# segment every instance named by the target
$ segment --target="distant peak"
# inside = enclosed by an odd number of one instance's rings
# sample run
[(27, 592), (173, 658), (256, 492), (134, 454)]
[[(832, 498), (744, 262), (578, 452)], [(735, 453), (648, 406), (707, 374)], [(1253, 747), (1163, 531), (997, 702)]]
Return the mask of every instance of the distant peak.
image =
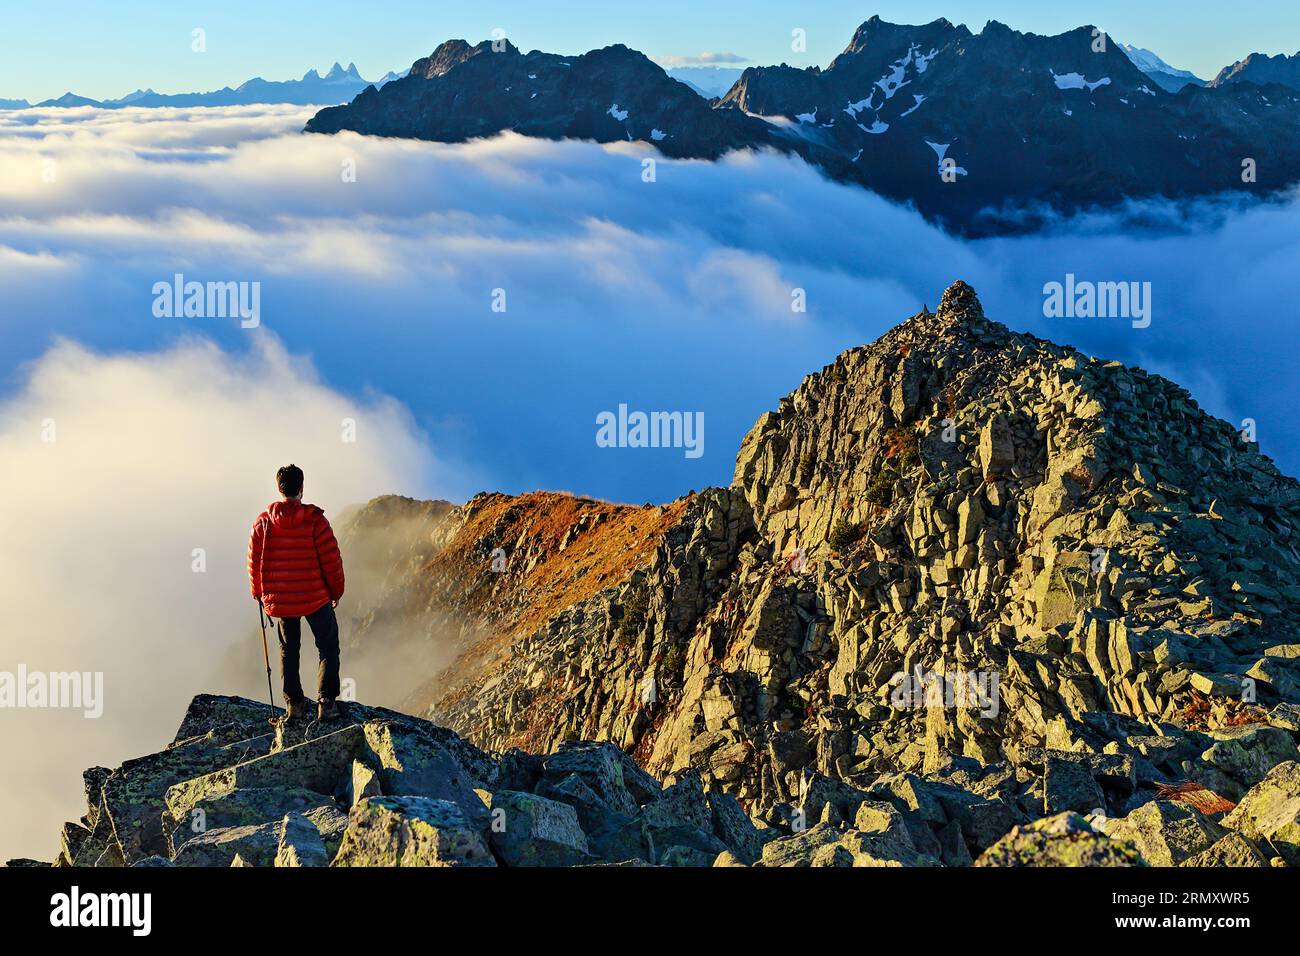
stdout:
[(360, 78), (354, 63), (350, 63), (345, 70), (340, 63), (336, 61), (332, 66), (326, 75), (326, 79)]

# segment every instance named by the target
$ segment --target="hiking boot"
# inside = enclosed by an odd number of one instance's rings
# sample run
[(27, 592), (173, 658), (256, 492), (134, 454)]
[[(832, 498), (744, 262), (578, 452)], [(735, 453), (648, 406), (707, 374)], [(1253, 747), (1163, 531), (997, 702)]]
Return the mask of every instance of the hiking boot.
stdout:
[(318, 721), (323, 722), (333, 722), (342, 718), (343, 714), (343, 709), (341, 704), (336, 700), (326, 700), (322, 699), (318, 705)]
[(280, 722), (284, 723), (304, 721), (310, 718), (310, 701), (305, 698), (296, 700), (286, 700), (286, 713), (280, 718)]

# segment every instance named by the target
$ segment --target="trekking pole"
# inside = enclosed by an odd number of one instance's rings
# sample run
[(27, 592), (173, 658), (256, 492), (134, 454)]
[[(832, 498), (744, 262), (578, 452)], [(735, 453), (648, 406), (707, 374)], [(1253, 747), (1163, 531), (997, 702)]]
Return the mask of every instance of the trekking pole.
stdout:
[(259, 622), (261, 627), (264, 650), (264, 657), (268, 686), (268, 695), (271, 715), (268, 722), (274, 723), (276, 718), (273, 697), (272, 674), (269, 658), (269, 651), (266, 634), (266, 619), (261, 599), (258, 599), (259, 615)]

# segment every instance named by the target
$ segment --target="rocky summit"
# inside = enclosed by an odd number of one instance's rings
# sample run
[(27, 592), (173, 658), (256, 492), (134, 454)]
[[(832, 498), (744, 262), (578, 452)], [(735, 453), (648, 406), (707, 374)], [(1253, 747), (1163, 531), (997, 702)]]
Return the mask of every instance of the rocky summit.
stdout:
[(172, 743), (160, 752), (109, 770), (96, 767), (85, 774), (88, 814), (64, 827), (58, 866), (278, 866), (564, 866), (610, 864), (711, 865), (720, 857), (749, 863), (758, 860), (764, 841), (734, 797), (718, 789), (705, 793), (698, 775), (685, 774), (667, 789), (611, 743), (572, 742), (543, 757), (513, 750), (495, 756), (422, 719), (352, 703), (344, 720), (333, 723), (282, 724), (268, 732), (267, 706), (243, 698), (200, 695), (193, 700)]
[(756, 423), (739, 450), (733, 482), (659, 506), (615, 505), (561, 494), (481, 495), (462, 506), (389, 497), (365, 505), (340, 530), (349, 559), (381, 568), (349, 591), (344, 673), (379, 672), (396, 659), (411, 676), (394, 711), (352, 704), (342, 725), (267, 732), (265, 706), (234, 698), (197, 697), (164, 751), (86, 775), (88, 815), (64, 829), (61, 865), (376, 865), (1279, 866), (1300, 864), (1300, 552), (1300, 488), (1230, 424), (1204, 413), (1185, 389), (1159, 376), (1011, 330), (985, 316), (974, 290), (958, 281), (939, 302), (811, 376)]

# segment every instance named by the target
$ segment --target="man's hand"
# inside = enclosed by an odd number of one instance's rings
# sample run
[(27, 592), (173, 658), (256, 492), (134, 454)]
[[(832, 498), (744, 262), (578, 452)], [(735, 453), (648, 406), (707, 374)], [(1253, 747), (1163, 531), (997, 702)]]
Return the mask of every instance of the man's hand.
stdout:
[(335, 599), (331, 602), (333, 608), (337, 608), (339, 603), (339, 599)]

